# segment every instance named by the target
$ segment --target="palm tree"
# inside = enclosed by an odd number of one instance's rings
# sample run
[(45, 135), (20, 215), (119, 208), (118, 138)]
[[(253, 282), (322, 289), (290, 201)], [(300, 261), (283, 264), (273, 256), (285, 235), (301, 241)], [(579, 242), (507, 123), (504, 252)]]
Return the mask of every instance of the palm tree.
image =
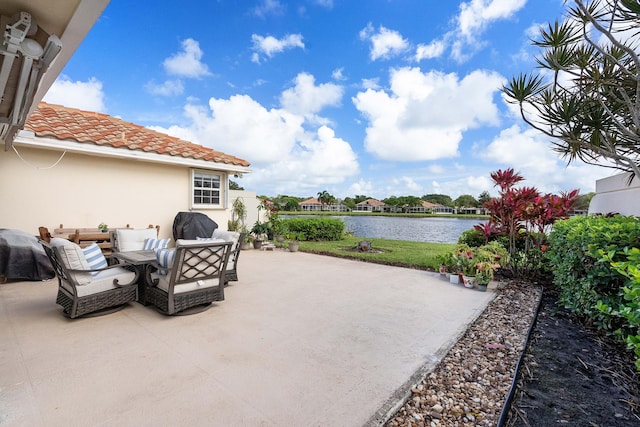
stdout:
[(324, 206), (327, 205), (332, 204), (336, 200), (334, 196), (329, 193), (325, 190), (322, 191), (317, 193), (318, 197), (317, 198), (318, 200), (321, 204), (321, 210), (324, 210)]

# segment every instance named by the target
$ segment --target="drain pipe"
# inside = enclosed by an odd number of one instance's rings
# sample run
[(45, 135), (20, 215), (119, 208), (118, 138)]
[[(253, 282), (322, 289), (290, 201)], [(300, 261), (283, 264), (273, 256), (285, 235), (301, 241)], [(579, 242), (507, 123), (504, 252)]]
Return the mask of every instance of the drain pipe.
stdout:
[(529, 347), (531, 337), (537, 321), (542, 302), (544, 291), (544, 287), (542, 287), (535, 314), (531, 322), (526, 338), (524, 347), (517, 364), (516, 367), (509, 392), (503, 406), (496, 427), (504, 427), (508, 416), (515, 393), (520, 373), (525, 356)]

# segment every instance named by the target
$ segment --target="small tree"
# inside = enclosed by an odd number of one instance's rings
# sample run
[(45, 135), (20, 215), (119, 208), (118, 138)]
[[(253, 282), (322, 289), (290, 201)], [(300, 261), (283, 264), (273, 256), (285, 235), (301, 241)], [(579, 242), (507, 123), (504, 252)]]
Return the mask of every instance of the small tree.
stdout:
[(425, 201), (446, 206), (453, 207), (454, 205), (453, 201), (450, 196), (441, 194), (428, 194), (422, 196), (421, 199)]
[(491, 196), (489, 192), (488, 191), (485, 191), (481, 192), (477, 199), (479, 206), (483, 206), (487, 201), (491, 200)]
[(462, 195), (455, 199), (454, 204), (457, 207), (477, 207), (478, 205), (478, 201), (471, 195), (465, 194), (467, 195)]
[(490, 229), (494, 228), (499, 233), (506, 236), (508, 241), (507, 246), (510, 257), (510, 269), (514, 276), (520, 277), (529, 276), (538, 272), (540, 265), (542, 252), (550, 226), (557, 220), (567, 218), (574, 204), (578, 198), (578, 189), (558, 196), (551, 194), (541, 194), (535, 187), (526, 187), (516, 188), (515, 185), (525, 179), (511, 168), (504, 171), (499, 170), (491, 174), (491, 178), (500, 189), (499, 196), (485, 203), (485, 207), (490, 211), (490, 222), (485, 228)]
[(329, 205), (333, 203), (335, 203), (335, 197), (329, 193), (327, 193), (329, 192), (325, 190), (317, 193), (318, 197), (318, 200), (321, 204), (321, 210), (324, 210), (325, 205)]
[(578, 159), (590, 164), (611, 167), (640, 176), (640, 58), (638, 54), (638, 21), (640, 17), (640, 5), (637, 0), (596, 0), (590, 1), (574, 0), (563, 22), (554, 22), (541, 30), (540, 38), (532, 43), (543, 50), (542, 54), (536, 58), (541, 72), (522, 74), (511, 79), (502, 89), (508, 102), (519, 105), (521, 116), (526, 123), (550, 137), (555, 150), (571, 161)]
[(247, 210), (245, 204), (241, 198), (236, 198), (232, 204), (231, 218), (228, 222), (228, 231), (237, 231), (246, 232), (246, 227), (245, 222), (247, 215)]

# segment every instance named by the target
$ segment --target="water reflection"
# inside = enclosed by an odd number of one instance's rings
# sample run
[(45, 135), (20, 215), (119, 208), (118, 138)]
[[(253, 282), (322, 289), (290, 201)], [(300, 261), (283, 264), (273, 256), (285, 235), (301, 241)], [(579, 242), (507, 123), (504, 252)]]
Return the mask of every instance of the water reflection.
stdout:
[(477, 224), (486, 222), (486, 220), (453, 218), (444, 216), (440, 217), (415, 218), (407, 217), (373, 216), (331, 216), (342, 220), (345, 224), (345, 230), (351, 232), (357, 237), (370, 238), (380, 238), (398, 240), (444, 243), (456, 243), (463, 231), (470, 229)]

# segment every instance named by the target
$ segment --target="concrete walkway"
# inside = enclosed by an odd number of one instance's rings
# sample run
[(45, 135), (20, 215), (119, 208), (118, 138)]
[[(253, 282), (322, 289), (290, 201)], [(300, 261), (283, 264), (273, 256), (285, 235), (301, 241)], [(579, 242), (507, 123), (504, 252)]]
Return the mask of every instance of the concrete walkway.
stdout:
[(239, 263), (239, 280), (225, 289), (226, 299), (204, 312), (189, 316), (168, 317), (134, 302), (121, 311), (102, 317), (68, 320), (55, 303), (57, 280), (0, 284), (0, 426), (356, 426), (375, 423), (376, 413), (394, 403), (416, 372), (429, 372), (492, 299), (493, 292), (483, 293), (446, 282), (433, 273), (301, 253), (243, 250)]

